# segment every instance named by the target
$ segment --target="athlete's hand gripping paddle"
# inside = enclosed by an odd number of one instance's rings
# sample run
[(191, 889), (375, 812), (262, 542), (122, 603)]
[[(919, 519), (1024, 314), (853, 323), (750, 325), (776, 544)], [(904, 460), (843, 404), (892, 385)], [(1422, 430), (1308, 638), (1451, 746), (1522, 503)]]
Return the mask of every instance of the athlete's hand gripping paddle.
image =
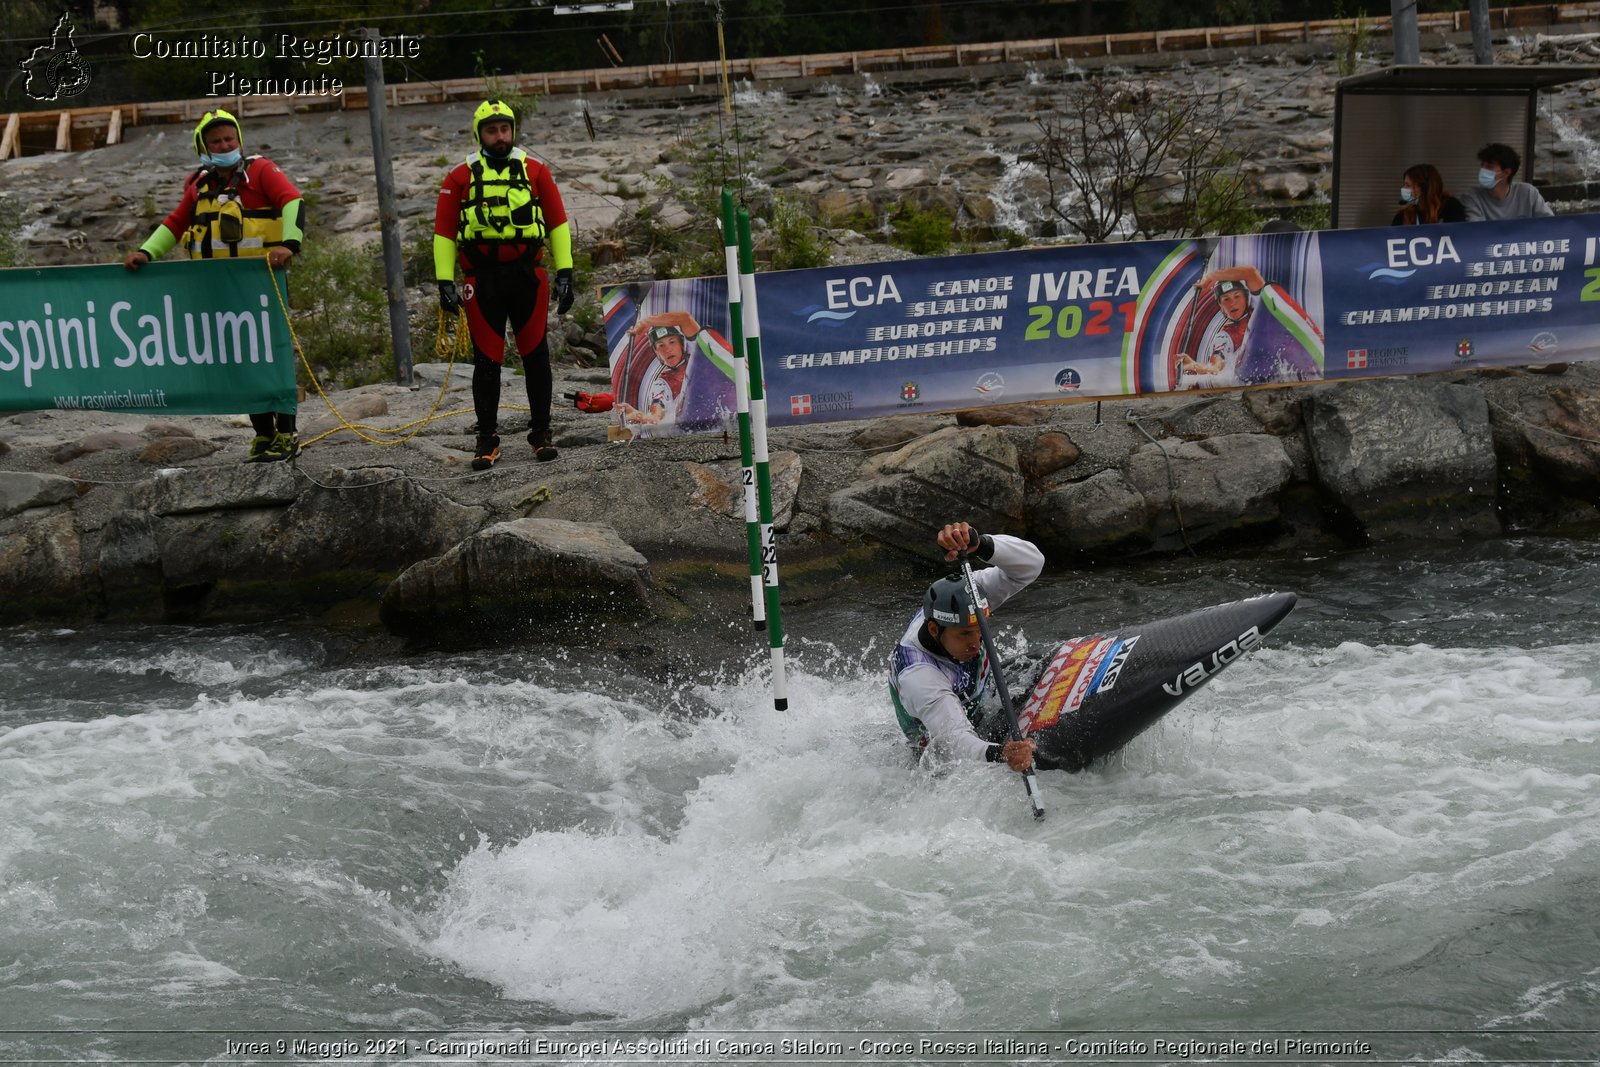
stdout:
[[(1023, 740), (1017, 716), (1013, 708), (997, 651), (992, 638), (986, 614), (979, 606), (982, 602), (967, 552), (964, 548), (958, 554), (968, 597), (978, 621), (983, 646), (991, 664), (998, 693), (1009, 727), (1009, 738), (1014, 741)], [(1043, 819), (1045, 812), (1032, 765), (1022, 773), (1035, 820)]]

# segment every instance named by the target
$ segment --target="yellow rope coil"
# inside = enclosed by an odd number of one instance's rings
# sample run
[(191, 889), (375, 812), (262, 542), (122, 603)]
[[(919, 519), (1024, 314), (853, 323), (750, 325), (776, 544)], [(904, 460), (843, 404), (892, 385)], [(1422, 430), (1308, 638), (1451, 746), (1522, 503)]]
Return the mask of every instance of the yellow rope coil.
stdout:
[[(268, 271), (297, 356), (316, 392), (341, 424), (302, 443), (303, 448), (343, 430), (349, 430), (363, 440), (376, 445), (387, 446), (402, 444), (416, 435), (425, 426), (440, 419), (471, 413), (470, 408), (437, 414), (449, 384), (455, 362), (461, 360), (470, 362), (470, 338), (463, 309), (450, 317), (440, 308), (435, 348), (435, 359), (447, 362), (447, 369), (437, 397), (426, 416), (398, 427), (390, 428), (351, 423), (342, 414), (326, 393), (312, 368), (294, 329), (276, 273), (269, 266)], [(387, 435), (405, 434), (399, 438), (387, 439), (370, 436), (368, 432)]]

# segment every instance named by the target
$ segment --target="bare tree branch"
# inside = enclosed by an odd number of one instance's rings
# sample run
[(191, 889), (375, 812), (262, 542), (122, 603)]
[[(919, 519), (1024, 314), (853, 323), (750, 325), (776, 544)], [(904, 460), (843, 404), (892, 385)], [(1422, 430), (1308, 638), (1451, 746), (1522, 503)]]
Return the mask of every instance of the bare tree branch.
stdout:
[(1256, 155), (1256, 146), (1240, 140), (1237, 130), (1243, 106), (1235, 95), (1223, 90), (1199, 91), (1137, 83), (1098, 73), (1071, 87), (1062, 111), (1039, 121), (1041, 134), (1033, 156), (1043, 167), (1053, 214), (1070, 230), (1092, 244), (1128, 236), (1153, 237), (1168, 234), (1199, 236), (1253, 217), (1244, 199), (1245, 175), (1242, 166)]

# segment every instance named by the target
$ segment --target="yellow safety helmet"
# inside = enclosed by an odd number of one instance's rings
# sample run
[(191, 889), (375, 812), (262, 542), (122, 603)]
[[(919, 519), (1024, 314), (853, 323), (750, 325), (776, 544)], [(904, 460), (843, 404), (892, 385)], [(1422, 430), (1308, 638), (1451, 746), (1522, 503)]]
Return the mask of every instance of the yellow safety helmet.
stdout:
[(218, 109), (205, 113), (193, 131), (193, 139), (197, 154), (203, 156), (207, 154), (204, 142), (204, 133), (213, 126), (224, 123), (233, 125), (238, 135), (242, 145), (242, 129), (236, 117), (226, 110)]
[(499, 98), (484, 101), (475, 111), (473, 125), (474, 139), (481, 145), (481, 127), (485, 122), (493, 120), (503, 120), (511, 123), (513, 140), (515, 139), (517, 122), (514, 110)]

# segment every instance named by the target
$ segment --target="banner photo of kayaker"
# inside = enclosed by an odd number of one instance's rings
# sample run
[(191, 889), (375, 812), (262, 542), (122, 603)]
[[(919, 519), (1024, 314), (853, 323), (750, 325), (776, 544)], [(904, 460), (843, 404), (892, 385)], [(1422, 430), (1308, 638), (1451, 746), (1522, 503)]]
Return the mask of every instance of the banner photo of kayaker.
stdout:
[(294, 411), (298, 400), (292, 335), (264, 260), (153, 263), (134, 275), (119, 265), (16, 268), (0, 271), (0, 410), (66, 409), (178, 414), (234, 414), (255, 411)]
[[(1169, 258), (1171, 280), (1142, 293), (1126, 358), (1133, 373), (1131, 394), (1321, 380), (1324, 376), (1324, 339), (1321, 327), (1323, 287), (1318, 252), (1319, 236), (1306, 234), (1223, 237), (1207, 245), (1194, 245)], [(1204, 272), (1191, 283), (1196, 268)]]
[[(1581, 215), (1507, 221), (1311, 232), (1278, 232), (1204, 239), (1058, 247), (756, 274), (770, 424), (777, 426), (961, 409), (989, 404), (1140, 395), (1600, 359), (1600, 216)], [(649, 356), (639, 335), (619, 332), (670, 308), (693, 308), (697, 326), (726, 289), (720, 278), (611, 289), (606, 296), (615, 388), (621, 351), (631, 352), (628, 404), (640, 409)], [(724, 426), (701, 411), (699, 426)], [(714, 338), (726, 338), (723, 311)]]
[(733, 430), (737, 410), (725, 278), (666, 281), (618, 287), (604, 292), (603, 307), (611, 372), (612, 413), (616, 423), (641, 438), (716, 430)]

